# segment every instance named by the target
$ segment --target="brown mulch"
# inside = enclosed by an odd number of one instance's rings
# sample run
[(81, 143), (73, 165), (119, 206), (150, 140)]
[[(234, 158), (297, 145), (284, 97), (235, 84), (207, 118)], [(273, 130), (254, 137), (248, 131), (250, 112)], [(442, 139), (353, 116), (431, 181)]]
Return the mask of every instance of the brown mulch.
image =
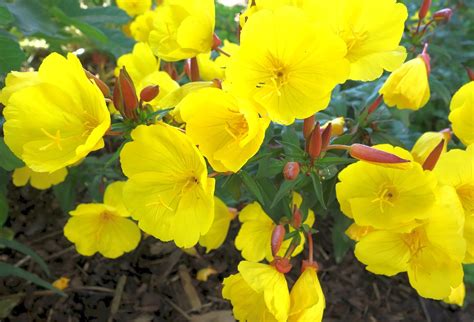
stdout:
[[(199, 247), (194, 255), (178, 250), (172, 243), (163, 243), (151, 237), (146, 238), (135, 251), (115, 260), (106, 259), (100, 256), (84, 257), (78, 254), (61, 233), (66, 219), (50, 191), (43, 192), (28, 188), (17, 189), (12, 187), (9, 192), (12, 207), (9, 224), (16, 234), (15, 238), (32, 248), (44, 258), (50, 267), (53, 277), (48, 279), (33, 261), (26, 259), (24, 255), (5, 249), (0, 250), (0, 260), (13, 263), (50, 281), (62, 276), (72, 279), (66, 297), (60, 297), (17, 278), (0, 278), (0, 300), (19, 294), (19, 302), (11, 312), (7, 321), (163, 321), (223, 322), (232, 321), (230, 304), (221, 298), (221, 280), (235, 271), (241, 256), (232, 243), (239, 225), (233, 221), (229, 238), (219, 250), (206, 254)], [(324, 321), (330, 322), (335, 321), (421, 321), (438, 322), (453, 321), (474, 322), (473, 288), (469, 289), (471, 303), (461, 309), (435, 301), (421, 299), (409, 286), (406, 276), (402, 275), (391, 278), (370, 274), (349, 252), (338, 265), (333, 261), (329, 219), (323, 219), (315, 248), (315, 255), (321, 267), (319, 275), (326, 297), (327, 305)], [(211, 276), (205, 283), (195, 279), (198, 269), (213, 267), (219, 273)], [(296, 275), (289, 275), (289, 282), (293, 283)]]

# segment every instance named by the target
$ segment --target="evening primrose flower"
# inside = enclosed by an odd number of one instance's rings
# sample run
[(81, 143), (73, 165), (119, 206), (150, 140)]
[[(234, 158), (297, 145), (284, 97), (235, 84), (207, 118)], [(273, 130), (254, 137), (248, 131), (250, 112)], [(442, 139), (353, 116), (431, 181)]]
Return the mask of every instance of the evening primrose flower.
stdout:
[[(273, 221), (264, 211), (258, 202), (253, 202), (242, 209), (238, 217), (242, 224), (235, 241), (236, 248), (241, 251), (242, 257), (248, 261), (259, 262), (265, 258), (269, 262), (273, 260), (271, 245), (271, 239), (272, 233), (276, 225)], [(314, 212), (308, 209), (308, 215), (303, 223), (312, 228), (315, 220)], [(288, 239), (283, 242), (277, 256), (284, 256), (291, 243), (291, 239)], [(305, 235), (300, 233), (301, 242), (295, 249), (292, 256), (298, 255), (303, 249), (305, 241)], [(302, 200), (300, 194), (294, 193), (292, 203), (298, 207), (301, 205)]]
[(215, 9), (214, 0), (166, 0), (156, 8), (156, 14), (153, 29), (150, 33), (148, 40), (153, 51), (157, 56), (167, 61), (176, 61), (188, 58), (194, 57), (199, 54), (209, 52), (213, 45), (213, 37), (215, 22)]
[(132, 52), (119, 57), (117, 63), (117, 67), (115, 71), (117, 77), (122, 67), (125, 67), (133, 82), (134, 83), (136, 92), (139, 93), (148, 86), (153, 85), (159, 85), (159, 94), (152, 100), (148, 104), (157, 109), (161, 108), (161, 100), (169, 94), (179, 88), (179, 84), (171, 78), (169, 74), (163, 71), (159, 71), (160, 61), (153, 54), (151, 49), (147, 43), (136, 43)]
[(447, 145), (449, 141), (451, 136), (449, 131), (443, 131), (439, 132), (426, 132), (421, 135), (416, 142), (411, 151), (414, 161), (419, 163), (419, 164), (423, 165), (428, 157), (436, 147), (440, 144), (441, 140), (444, 140), (444, 143), (442, 153), (445, 153), (447, 150)]
[(323, 314), (325, 307), (325, 298), (316, 273), (316, 268), (312, 266), (306, 266), (292, 288), (290, 294), (291, 304), (288, 322), (302, 322), (306, 321), (319, 322), (322, 320)]
[(186, 133), (208, 160), (215, 171), (222, 172), (230, 171), (235, 172), (239, 171), (251, 157), (257, 153), (263, 141), (269, 121), (260, 117), (257, 111), (251, 103), (245, 100), (241, 100), (217, 88), (206, 88), (190, 94), (179, 104), (181, 117), (186, 124)]
[(129, 16), (134, 16), (142, 14), (151, 8), (152, 2), (151, 0), (116, 0), (117, 6), (121, 9), (125, 11)]
[(346, 58), (350, 61), (350, 71), (349, 80), (371, 81), (380, 77), (384, 70), (392, 71), (399, 67), (405, 60), (407, 55), (404, 47), (399, 45), (404, 31), (404, 25), (408, 15), (406, 6), (393, 0), (366, 0), (362, 1), (344, 0), (333, 0), (329, 1), (304, 1), (303, 9), (318, 23), (330, 26), (333, 31), (343, 39), (346, 44), (347, 50)]
[(223, 243), (227, 235), (229, 229), (230, 223), (235, 217), (235, 213), (231, 212), (224, 202), (215, 196), (214, 199), (215, 208), (214, 215), (214, 219), (210, 229), (206, 234), (200, 237), (199, 242), (200, 245), (206, 248), (206, 253), (208, 253), (212, 250), (219, 248)]
[(6, 121), (4, 125), (5, 142), (15, 155), (24, 161), (28, 167), (37, 172), (54, 172), (69, 165), (73, 164), (87, 156), (91, 152), (103, 147), (103, 137), (110, 126), (110, 116), (102, 92), (92, 81), (88, 79), (77, 57), (72, 54), (68, 54), (67, 59), (57, 53), (53, 53), (44, 59), (39, 69), (37, 76), (40, 80), (35, 80), (19, 90), (15, 91), (9, 98), (3, 113)]
[(14, 186), (20, 187), (25, 186), (30, 181), (31, 186), (37, 189), (42, 190), (47, 189), (64, 181), (68, 173), (67, 168), (63, 168), (51, 173), (43, 172), (36, 172), (32, 170), (26, 166), (19, 168), (15, 169), (12, 176)]
[(467, 243), (466, 254), (464, 261), (466, 263), (474, 263), (474, 144), (471, 144), (465, 151), (457, 149), (451, 150), (441, 156), (436, 165), (433, 171), (436, 175), (441, 185), (448, 185), (455, 189), (464, 209), (465, 214), (464, 237)]
[(214, 190), (215, 180), (208, 177), (205, 160), (188, 137), (178, 129), (163, 123), (159, 123), (150, 126), (139, 125), (131, 134), (133, 141), (126, 144), (121, 152), (120, 157), (123, 172), (129, 178), (124, 189), (124, 202), (143, 231), (163, 241), (174, 241), (178, 247), (190, 248), (198, 242), (201, 236), (208, 232), (214, 219)]
[(474, 81), (471, 81), (460, 88), (454, 95), (451, 101), (449, 119), (452, 124), (452, 128), (455, 135), (460, 139), (463, 144), (468, 145), (474, 143)]
[(345, 81), (349, 72), (349, 62), (344, 57), (346, 53), (346, 47), (344, 42), (330, 31), (322, 27), (315, 27), (303, 11), (295, 7), (284, 6), (273, 11), (269, 10), (262, 10), (254, 14), (245, 25), (241, 34), (241, 45), (239, 51), (231, 57), (231, 61), (226, 74), (230, 89), (238, 96), (242, 96), (254, 100), (264, 108), (272, 121), (287, 125), (293, 123), (296, 118), (303, 119), (327, 107), (330, 99), (331, 92), (336, 85)]
[(284, 274), (279, 272), (274, 266), (265, 264), (242, 261), (238, 266), (239, 273), (228, 277), (224, 279), (222, 294), (224, 298), (230, 300), (233, 306), (233, 312), (236, 319), (243, 321), (287, 321), (290, 307), (290, 297), (286, 280)]
[(85, 256), (90, 256), (98, 252), (105, 257), (112, 258), (116, 258), (127, 252), (131, 251), (136, 248), (141, 236), (140, 231), (134, 222), (128, 218), (130, 214), (125, 207), (122, 200), (123, 194), (124, 182), (114, 182), (108, 186), (105, 192), (103, 204), (81, 204), (74, 210), (70, 212), (71, 216), (64, 228), (64, 233), (67, 239), (74, 243), (78, 252)]
[[(225, 71), (230, 61), (230, 57), (223, 54), (219, 54), (215, 59), (212, 59), (211, 52), (208, 53), (200, 54), (196, 57), (198, 63), (200, 76), (202, 80), (207, 81), (211, 81), (215, 79), (225, 79)], [(221, 48), (223, 51), (231, 56), (237, 52), (240, 46), (224, 39), (224, 46)]]
[[(404, 169), (391, 168), (360, 161), (348, 166), (338, 174), (340, 182), (336, 185), (336, 195), (341, 207), (341, 211), (347, 216), (354, 219), (356, 224), (363, 226), (371, 226), (378, 229), (407, 229), (411, 227), (410, 223), (417, 219), (424, 219), (430, 216), (435, 200), (435, 188), (437, 184), (436, 178), (432, 173), (424, 171), (419, 163), (411, 162), (411, 166)], [(374, 147), (396, 155), (411, 161), (410, 153), (400, 148), (395, 148), (388, 145), (383, 145)]]
[(148, 42), (149, 35), (153, 27), (153, 23), (157, 13), (153, 10), (149, 10), (144, 13), (137, 16), (130, 24), (129, 28), (131, 36), (138, 42)]
[(395, 106), (400, 109), (406, 109), (417, 110), (426, 105), (430, 97), (430, 91), (428, 75), (429, 74), (427, 65), (425, 61), (422, 57), (419, 56), (405, 63), (393, 72), (387, 79), (379, 91), (380, 94), (383, 95), (384, 102), (391, 107)]
[(410, 283), (422, 297), (436, 299), (442, 299), (448, 297), (451, 293), (451, 289), (457, 287), (462, 283), (463, 275), (463, 269), (461, 263), (465, 255), (466, 245), (462, 233), (464, 220), (462, 207), (454, 189), (448, 186), (444, 186), (439, 189), (438, 201), (431, 211), (430, 217), (413, 230), (405, 232), (398, 232), (386, 230), (380, 230), (369, 233), (356, 244), (355, 254), (359, 261), (367, 265), (366, 269), (374, 273), (392, 276), (398, 273), (407, 271)]

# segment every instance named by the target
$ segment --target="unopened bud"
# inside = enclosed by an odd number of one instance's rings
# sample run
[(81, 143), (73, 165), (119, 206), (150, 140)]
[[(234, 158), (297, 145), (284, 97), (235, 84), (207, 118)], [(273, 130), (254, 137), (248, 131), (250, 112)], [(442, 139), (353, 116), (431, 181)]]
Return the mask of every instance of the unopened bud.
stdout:
[(432, 0), (424, 0), (420, 8), (418, 15), (420, 20), (425, 18), (430, 8)]
[(300, 209), (295, 206), (293, 213), (292, 219), (292, 223), (291, 225), (296, 229), (300, 228), (302, 223), (302, 215)]
[(221, 39), (217, 36), (218, 35), (214, 33), (213, 36), (213, 42), (212, 49), (215, 50), (219, 47), (222, 43)]
[(304, 118), (303, 129), (303, 135), (305, 139), (308, 139), (310, 136), (314, 128), (315, 124), (315, 115), (313, 115), (309, 117), (305, 119)]
[(276, 226), (273, 230), (271, 238), (271, 245), (272, 255), (275, 257), (278, 253), (280, 249), (284, 239), (286, 231), (285, 230), (284, 226), (280, 224)]
[(452, 9), (448, 8), (446, 8), (438, 11), (433, 14), (433, 20), (437, 21), (438, 22), (449, 22), (451, 18), (453, 13)]
[(342, 135), (344, 132), (345, 121), (344, 117), (338, 117), (325, 124), (323, 127), (323, 129), (329, 125), (329, 122), (331, 125), (331, 137), (338, 136)]
[(291, 270), (292, 266), (288, 258), (276, 257), (275, 256), (274, 262), (273, 260), (272, 264), (277, 270), (279, 272), (284, 274), (289, 272)]
[(157, 85), (150, 85), (146, 87), (142, 89), (142, 90), (140, 93), (140, 99), (145, 102), (149, 102), (156, 98), (159, 94), (160, 90), (160, 87)]
[(308, 147), (308, 152), (312, 160), (320, 156), (322, 145), (322, 139), (319, 122), (317, 122), (311, 134)]
[(365, 145), (359, 144), (354, 144), (350, 146), (349, 152), (352, 157), (362, 161), (372, 163), (389, 167), (401, 168), (405, 168), (410, 165), (410, 161), (399, 157), (393, 154), (370, 147)]
[(383, 99), (383, 95), (379, 95), (376, 100), (370, 105), (368, 109), (368, 113), (369, 115), (375, 111), (380, 105)]
[(466, 69), (468, 76), (471, 81), (474, 81), (474, 71), (469, 68), (466, 67)]
[(95, 83), (102, 93), (106, 98), (110, 96), (110, 90), (108, 86), (101, 80), (97, 77), (88, 71), (84, 69), (85, 72), (87, 77)]
[(124, 66), (120, 71), (119, 75), (116, 81), (113, 94), (113, 101), (114, 105), (120, 112), (125, 118), (134, 119), (135, 117), (135, 111), (138, 107), (139, 104), (133, 82), (130, 77), (126, 71)]
[(430, 171), (434, 169), (440, 157), (443, 152), (445, 144), (445, 139), (441, 139), (441, 140), (428, 156), (422, 166), (424, 170), (428, 170)]
[(332, 124), (329, 122), (322, 130), (321, 128), (322, 134), (321, 133), (322, 144), (322, 150), (326, 149), (330, 142), (332, 129)]
[(422, 53), (418, 56), (422, 58), (425, 64), (427, 70), (427, 74), (429, 75), (431, 71), (430, 60), (431, 62), (431, 60), (430, 56), (427, 51), (428, 47), (428, 43), (425, 43), (424, 48), (422, 52)]
[(300, 170), (300, 166), (298, 162), (287, 162), (284, 167), (283, 172), (284, 177), (285, 179), (290, 181), (294, 180), (298, 177)]
[(195, 57), (185, 60), (184, 71), (190, 80), (193, 82), (199, 81), (200, 78), (199, 73), (199, 69), (196, 57)]

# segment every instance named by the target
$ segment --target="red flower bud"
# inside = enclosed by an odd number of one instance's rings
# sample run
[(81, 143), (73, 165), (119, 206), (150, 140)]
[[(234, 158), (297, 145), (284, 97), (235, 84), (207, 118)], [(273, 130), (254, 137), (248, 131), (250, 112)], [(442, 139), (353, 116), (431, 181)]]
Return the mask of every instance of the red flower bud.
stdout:
[(440, 143), (436, 146), (428, 156), (422, 165), (424, 170), (428, 170), (430, 171), (434, 169), (443, 151), (445, 142), (445, 139), (441, 139)]
[(286, 231), (285, 230), (284, 226), (280, 224), (276, 226), (273, 230), (271, 238), (271, 245), (272, 255), (275, 257), (278, 253), (280, 249), (284, 239)]
[(199, 73), (199, 69), (196, 57), (195, 57), (188, 59), (185, 61), (184, 70), (189, 79), (193, 82), (198, 81), (199, 81), (200, 77)]
[(352, 157), (364, 161), (379, 164), (384, 164), (388, 166), (392, 165), (398, 168), (402, 165), (410, 163), (410, 160), (403, 159), (393, 154), (376, 149), (365, 145), (359, 144), (352, 144), (350, 148), (349, 152)]
[(302, 223), (302, 215), (300, 209), (296, 207), (296, 204), (293, 212), (292, 223), (291, 225), (296, 229), (300, 228)]
[(274, 262), (273, 260), (272, 264), (279, 272), (284, 274), (289, 272), (291, 270), (292, 266), (288, 258), (276, 257), (275, 256)]
[(138, 107), (139, 103), (133, 82), (130, 77), (126, 71), (124, 66), (120, 71), (119, 75), (116, 81), (113, 94), (113, 101), (115, 106), (125, 118), (131, 119), (135, 119), (135, 111)]
[(449, 22), (451, 18), (453, 13), (452, 9), (449, 8), (445, 8), (438, 11), (433, 14), (433, 20), (434, 20), (438, 22)]
[(87, 77), (95, 83), (101, 91), (104, 96), (106, 98), (110, 96), (110, 90), (108, 86), (101, 80), (97, 77), (88, 71), (84, 69), (85, 72)]
[(370, 105), (368, 109), (368, 113), (369, 115), (375, 111), (379, 106), (381, 103), (383, 99), (383, 95), (379, 95), (376, 100)]
[(424, 19), (426, 16), (430, 8), (432, 0), (424, 0), (420, 8), (418, 15), (420, 20)]
[(429, 75), (431, 71), (430, 62), (431, 59), (428, 53), (427, 52), (428, 47), (428, 43), (425, 43), (424, 48), (422, 52), (422, 53), (418, 56), (422, 58), (426, 66), (428, 75)]
[(160, 87), (157, 85), (150, 85), (146, 87), (142, 89), (142, 90), (140, 93), (140, 99), (145, 102), (149, 102), (151, 101), (159, 95)]
[(321, 134), (319, 122), (317, 122), (311, 134), (308, 147), (308, 152), (312, 160), (320, 156), (322, 145), (322, 136)]
[(329, 145), (331, 137), (332, 131), (332, 124), (330, 121), (323, 130), (322, 128), (321, 141), (322, 139), (322, 150), (323, 150)]
[(315, 124), (315, 115), (313, 115), (309, 117), (305, 119), (304, 118), (303, 129), (303, 134), (305, 139), (308, 139), (312, 132), (314, 128)]
[(284, 167), (283, 172), (284, 177), (285, 179), (290, 181), (294, 180), (298, 177), (300, 170), (300, 166), (298, 162), (287, 162)]
[(221, 39), (217, 36), (218, 35), (214, 33), (213, 36), (213, 42), (212, 49), (215, 50), (219, 47), (222, 43)]
[(474, 81), (474, 71), (469, 68), (466, 67), (466, 69), (468, 76), (471, 81)]

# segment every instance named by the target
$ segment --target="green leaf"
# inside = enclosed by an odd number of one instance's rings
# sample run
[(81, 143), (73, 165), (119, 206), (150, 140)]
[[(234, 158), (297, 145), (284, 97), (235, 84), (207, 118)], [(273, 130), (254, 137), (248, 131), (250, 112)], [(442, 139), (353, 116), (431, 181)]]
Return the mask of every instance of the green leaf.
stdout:
[(9, 296), (0, 300), (0, 319), (5, 319), (9, 316), (11, 312), (20, 302), (23, 296), (18, 294), (16, 295)]
[(0, 167), (8, 171), (11, 171), (17, 168), (24, 166), (24, 163), (14, 155), (5, 143), (4, 138), (0, 138)]
[(4, 227), (3, 226), (8, 218), (8, 214), (9, 210), (8, 201), (5, 195), (3, 195), (5, 194), (0, 192), (0, 227)]
[(274, 198), (271, 204), (270, 208), (274, 208), (279, 202), (282, 198), (288, 195), (295, 187), (300, 181), (301, 183), (301, 177), (298, 178), (290, 181), (288, 180), (284, 180)]
[(5, 6), (0, 6), (0, 26), (4, 27), (12, 23), (13, 21), (13, 17), (9, 11)]
[(14, 240), (10, 240), (2, 238), (0, 238), (0, 244), (29, 256), (36, 262), (37, 262), (44, 272), (48, 275), (50, 275), (50, 272), (48, 267), (44, 260), (34, 251), (30, 248), (21, 243), (18, 242)]
[(345, 230), (351, 225), (351, 220), (342, 214), (338, 212), (335, 216), (335, 222), (332, 228), (331, 234), (335, 259), (337, 263), (340, 263), (350, 248), (352, 244), (352, 242), (345, 233)]
[(56, 23), (53, 22), (43, 1), (20, 0), (16, 0), (12, 3), (7, 3), (7, 7), (15, 19), (15, 24), (24, 35), (29, 36), (39, 34), (44, 34), (49, 36), (56, 37), (60, 31)]
[(335, 157), (329, 156), (318, 160), (316, 162), (317, 165), (322, 165), (341, 164), (347, 164), (355, 162), (355, 160), (353, 159), (341, 157)]
[(263, 207), (264, 203), (265, 205), (261, 187), (259, 185), (254, 179), (254, 178), (250, 176), (247, 172), (243, 171), (242, 170), (239, 174), (244, 184), (259, 202)]
[(268, 178), (268, 177), (272, 178), (279, 174), (281, 174), (286, 163), (287, 162), (283, 160), (273, 159), (265, 159), (260, 161), (258, 169), (256, 176), (258, 178)]
[(59, 203), (62, 210), (67, 213), (74, 209), (75, 201), (76, 201), (77, 193), (76, 188), (78, 184), (80, 174), (78, 168), (71, 168), (67, 177), (65, 181), (58, 185), (53, 186), (53, 191)]
[(319, 177), (316, 173), (312, 172), (311, 175), (310, 174), (312, 180), (314, 191), (319, 202), (321, 206), (325, 209), (327, 209), (324, 199), (323, 192), (322, 183), (320, 178)]
[(464, 281), (469, 284), (474, 285), (474, 264), (470, 264), (468, 265), (464, 265)]
[(64, 296), (68, 296), (64, 293), (53, 286), (53, 285), (42, 279), (35, 274), (29, 272), (25, 270), (3, 262), (0, 262), (0, 276), (4, 277), (11, 276), (15, 276), (29, 281), (37, 285), (52, 291), (58, 294)]
[(0, 34), (0, 75), (5, 74), (13, 70), (18, 70), (21, 66), (22, 62), (27, 58), (24, 53), (21, 49), (18, 43), (14, 40), (10, 38)]

